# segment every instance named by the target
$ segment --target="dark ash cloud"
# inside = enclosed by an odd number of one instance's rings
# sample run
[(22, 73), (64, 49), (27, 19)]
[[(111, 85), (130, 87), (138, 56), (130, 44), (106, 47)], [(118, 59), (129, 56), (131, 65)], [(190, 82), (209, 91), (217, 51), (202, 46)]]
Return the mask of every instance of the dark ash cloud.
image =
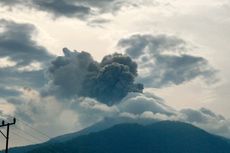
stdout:
[(130, 72), (135, 76), (137, 76), (137, 64), (135, 62), (134, 63), (130, 57), (122, 55), (123, 54), (120, 54), (116, 53), (112, 55), (108, 55), (103, 58), (100, 64), (101, 67), (105, 67), (105, 66), (110, 64), (117, 63), (128, 66)]
[(130, 92), (142, 92), (143, 88), (143, 84), (135, 84), (134, 82), (137, 75), (137, 67), (136, 63), (132, 61), (130, 57), (122, 55), (117, 53), (110, 55), (104, 57), (100, 63), (96, 62), (89, 53), (85, 52), (72, 52), (65, 48), (64, 49), (64, 56), (60, 56), (55, 59), (52, 63), (48, 70), (48, 74), (50, 81), (49, 85), (43, 92), (43, 94), (58, 93), (65, 97), (81, 96), (94, 98), (108, 105), (112, 105), (119, 102), (123, 98)]
[(2, 20), (0, 20), (0, 26), (3, 30), (3, 32), (0, 32), (0, 58), (8, 57), (11, 60), (17, 63), (18, 66), (24, 66), (32, 63), (33, 62), (43, 62), (51, 59), (52, 57), (44, 47), (40, 46), (33, 40), (32, 41), (32, 37), (36, 29), (33, 25), (29, 24), (24, 24), (16, 23), (12, 21)]
[(94, 61), (92, 57), (89, 53), (85, 52), (80, 52), (82, 53), (76, 52), (72, 52), (65, 48), (63, 49), (64, 55), (65, 56), (60, 56), (53, 60), (50, 67), (48, 69), (48, 74), (47, 72), (48, 77), (50, 80), (50, 84), (52, 84), (50, 87), (49, 92), (57, 92), (61, 95), (65, 97), (73, 97), (71, 96), (78, 94), (76, 93), (80, 93), (82, 87), (82, 83), (88, 73), (88, 68)]
[(136, 63), (132, 61), (130, 57), (115, 53), (111, 55), (105, 56), (97, 68), (97, 69), (87, 76), (87, 78), (84, 82), (84, 88), (83, 95), (91, 97), (96, 97), (97, 100), (104, 102), (108, 102), (109, 105), (111, 105), (115, 102), (118, 102), (127, 95), (128, 92), (142, 92), (143, 88), (143, 84), (134, 84), (135, 78), (137, 75), (137, 67)]
[(145, 86), (157, 88), (167, 86), (174, 84), (178, 85), (183, 83), (194, 79), (198, 77), (204, 78), (207, 82), (211, 82), (215, 81), (215, 74), (216, 70), (210, 66), (208, 62), (205, 58), (191, 55), (187, 53), (189, 49), (187, 43), (183, 40), (174, 36), (160, 35), (145, 35), (137, 34), (127, 38), (121, 39), (117, 44), (119, 48), (123, 48), (127, 54), (136, 60), (139, 65), (140, 71), (141, 72), (138, 81), (144, 81)]

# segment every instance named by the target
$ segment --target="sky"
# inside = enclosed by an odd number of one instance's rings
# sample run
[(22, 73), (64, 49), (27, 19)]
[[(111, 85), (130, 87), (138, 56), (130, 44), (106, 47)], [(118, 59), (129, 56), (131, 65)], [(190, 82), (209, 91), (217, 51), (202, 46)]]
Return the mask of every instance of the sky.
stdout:
[[(168, 0), (164, 1), (156, 0), (60, 0), (0, 0), (0, 113), (0, 118), (8, 120), (13, 119), (9, 116), (15, 116), (19, 119), (42, 131), (52, 137), (82, 129), (106, 118), (131, 119), (136, 121), (141, 120), (177, 120), (191, 123), (212, 133), (230, 138), (230, 106), (229, 99), (230, 79), (229, 48), (230, 32), (228, 27), (230, 26), (230, 0), (194, 0), (190, 1), (176, 0)], [(11, 145), (23, 145), (37, 143), (37, 139), (32, 142), (23, 141), (19, 135)], [(17, 128), (32, 133), (38, 138), (38, 134), (19, 123), (13, 132), (17, 133)], [(40, 135), (41, 141), (47, 140)]]

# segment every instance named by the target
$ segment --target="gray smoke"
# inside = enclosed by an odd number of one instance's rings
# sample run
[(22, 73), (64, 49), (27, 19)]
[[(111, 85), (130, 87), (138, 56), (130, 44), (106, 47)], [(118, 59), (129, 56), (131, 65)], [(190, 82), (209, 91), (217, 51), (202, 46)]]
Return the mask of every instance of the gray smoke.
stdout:
[(48, 77), (50, 81), (50, 85), (48, 87), (48, 91), (46, 92), (52, 92), (58, 95), (70, 98), (71, 97), (81, 92), (82, 84), (88, 72), (88, 68), (90, 64), (94, 62), (93, 59), (90, 54), (85, 52), (81, 52), (81, 53), (76, 51), (74, 52), (69, 51), (68, 49), (64, 48), (63, 50), (64, 56), (60, 56), (58, 57), (53, 61), (52, 61), (51, 65), (48, 69)]
[(47, 95), (47, 92), (63, 96), (66, 98), (70, 98), (76, 96), (90, 97), (95, 99), (110, 106), (121, 101), (129, 92), (143, 92), (143, 84), (135, 84), (135, 78), (137, 75), (137, 64), (128, 56), (116, 53), (111, 55), (105, 56), (100, 63), (96, 62), (89, 53), (85, 52), (78, 52), (76, 51), (72, 52), (64, 47), (63, 51), (65, 56), (60, 56), (55, 59), (51, 64), (48, 70), (48, 76), (50, 80), (47, 91), (42, 93)]

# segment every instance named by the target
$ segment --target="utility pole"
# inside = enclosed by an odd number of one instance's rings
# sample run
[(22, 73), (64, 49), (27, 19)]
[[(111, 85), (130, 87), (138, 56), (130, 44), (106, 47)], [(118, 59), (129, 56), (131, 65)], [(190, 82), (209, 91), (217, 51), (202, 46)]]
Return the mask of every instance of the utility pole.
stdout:
[(8, 149), (9, 139), (9, 130), (10, 126), (15, 124), (16, 122), (16, 118), (14, 118), (12, 123), (5, 123), (4, 119), (2, 122), (2, 126), (1, 124), (0, 127), (7, 127), (7, 131), (5, 135), (0, 129), (0, 132), (4, 137), (6, 140), (6, 146), (5, 153), (8, 153)]

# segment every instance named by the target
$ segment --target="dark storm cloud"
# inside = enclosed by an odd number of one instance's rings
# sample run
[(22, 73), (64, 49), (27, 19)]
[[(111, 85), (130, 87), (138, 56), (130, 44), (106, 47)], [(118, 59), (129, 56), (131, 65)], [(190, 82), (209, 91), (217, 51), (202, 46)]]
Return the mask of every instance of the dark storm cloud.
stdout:
[[(0, 97), (3, 97), (7, 99), (10, 97), (17, 97), (21, 93), (15, 90), (24, 87), (31, 87), (37, 89), (41, 88), (47, 82), (44, 76), (44, 73), (42, 69), (46, 63), (48, 63), (53, 56), (49, 54), (47, 50), (43, 47), (39, 45), (32, 39), (33, 35), (36, 30), (34, 26), (30, 24), (26, 24), (16, 23), (12, 21), (0, 20), (0, 26), (1, 30), (0, 35), (0, 58), (6, 58), (11, 61), (16, 65), (8, 66), (1, 65), (0, 70)], [(26, 67), (31, 67), (29, 66), (35, 62), (38, 63), (42, 66), (38, 70), (31, 68), (26, 70)]]
[(185, 52), (187, 50), (186, 46), (186, 42), (183, 40), (174, 36), (160, 35), (147, 35), (149, 34), (143, 35), (137, 34), (135, 35), (130, 36), (132, 37), (122, 39), (118, 42), (118, 46), (126, 49), (126, 53), (130, 56), (134, 58), (138, 58), (145, 53), (151, 54), (154, 55), (160, 54), (167, 51), (181, 51)]
[(150, 87), (158, 87), (156, 88), (167, 86), (173, 84), (177, 85), (189, 81), (198, 77), (201, 77), (210, 82), (215, 81), (215, 70), (209, 65), (208, 61), (204, 58), (187, 54), (189, 48), (185, 41), (181, 39), (174, 36), (160, 35), (137, 35), (132, 36), (128, 38), (121, 39), (118, 43), (118, 47), (123, 48), (127, 54), (135, 59), (139, 65), (140, 69), (142, 73), (138, 79), (138, 81), (143, 81), (144, 85)]
[(86, 19), (91, 16), (96, 16), (105, 13), (113, 13), (117, 11), (125, 5), (134, 5), (130, 3), (130, 4), (126, 1), (122, 0), (5, 0), (1, 0), (0, 3), (1, 4), (5, 6), (8, 6), (12, 8), (12, 6), (19, 5), (26, 6), (30, 8), (35, 8), (35, 9), (51, 13), (52, 14), (56, 17), (62, 16), (69, 17), (76, 17), (82, 19)]
[(115, 53), (116, 54), (105, 56), (100, 64), (94, 61), (90, 54), (85, 52), (72, 52), (65, 48), (64, 51), (64, 56), (59, 56), (54, 60), (49, 68), (48, 73), (50, 83), (45, 91), (43, 91), (43, 94), (47, 94), (54, 93), (58, 93), (65, 97), (81, 96), (94, 98), (108, 105), (112, 105), (118, 102), (130, 92), (142, 92), (143, 89), (143, 85), (134, 83), (135, 79), (137, 75), (137, 67), (136, 63), (132, 61), (130, 57)]
[(144, 77), (140, 77), (140, 81), (141, 80), (145, 83), (150, 86), (159, 87), (167, 86), (173, 84), (179, 85), (180, 84), (189, 81), (198, 77), (201, 77), (208, 80), (209, 81), (214, 80), (214, 76), (215, 70), (211, 67), (209, 65), (207, 60), (201, 57), (199, 57), (188, 55), (182, 55), (178, 56), (174, 55), (160, 55), (156, 57), (155, 58), (155, 63), (151, 66), (153, 67), (149, 67), (150, 71), (150, 75)]
[(0, 82), (0, 86), (6, 87), (11, 86), (21, 86), (23, 87), (28, 86), (26, 87), (40, 88), (47, 82), (44, 76), (44, 74), (43, 70), (33, 71), (18, 71), (16, 67), (12, 67), (10, 68), (1, 68), (0, 71), (0, 78), (1, 76)]
[(74, 1), (60, 0), (53, 0), (49, 1), (45, 0), (33, 0), (32, 2), (34, 6), (38, 8), (40, 10), (46, 11), (52, 13), (57, 17), (59, 16), (74, 17), (78, 17), (83, 19), (85, 17), (91, 14), (91, 9), (88, 7), (81, 4), (75, 4)]
[(3, 57), (7, 57), (11, 60), (17, 63), (17, 65), (24, 66), (29, 64), (33, 62), (43, 62), (48, 60), (52, 57), (44, 47), (40, 46), (33, 40), (32, 41), (32, 37), (35, 31), (36, 30), (34, 26), (30, 24), (22, 24), (16, 23), (12, 21), (2, 20), (0, 20), (0, 26), (3, 30), (0, 34), (0, 57), (5, 58)]
[[(73, 0), (73, 1), (81, 3), (91, 7), (94, 8), (98, 9), (99, 13), (112, 13), (117, 11), (125, 5), (128, 5), (128, 0), (127, 2), (123, 0)], [(131, 6), (131, 3), (130, 4)]]

